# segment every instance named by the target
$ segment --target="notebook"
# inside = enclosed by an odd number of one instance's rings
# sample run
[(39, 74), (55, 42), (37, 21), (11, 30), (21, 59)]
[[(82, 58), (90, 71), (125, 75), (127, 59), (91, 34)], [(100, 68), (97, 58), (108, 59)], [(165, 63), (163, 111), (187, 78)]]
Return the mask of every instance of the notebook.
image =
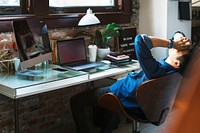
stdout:
[(71, 39), (59, 41), (57, 42), (58, 58), (59, 64), (61, 67), (70, 68), (76, 70), (83, 70), (96, 67), (103, 65), (105, 65), (101, 62), (89, 62), (87, 58), (86, 48), (85, 46), (85, 42), (84, 38), (78, 38), (74, 39)]

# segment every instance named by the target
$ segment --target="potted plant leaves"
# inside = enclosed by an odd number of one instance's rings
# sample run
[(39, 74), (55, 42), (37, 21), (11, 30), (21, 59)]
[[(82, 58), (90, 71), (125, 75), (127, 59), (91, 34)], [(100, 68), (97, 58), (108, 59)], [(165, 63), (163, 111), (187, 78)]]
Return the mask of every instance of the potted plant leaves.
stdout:
[(108, 54), (110, 53), (110, 40), (112, 37), (116, 37), (120, 35), (120, 30), (122, 29), (121, 26), (117, 25), (119, 24), (113, 23), (112, 24), (108, 24), (104, 30), (102, 32), (98, 30), (95, 31), (94, 41), (98, 48), (97, 53), (99, 58), (103, 58)]

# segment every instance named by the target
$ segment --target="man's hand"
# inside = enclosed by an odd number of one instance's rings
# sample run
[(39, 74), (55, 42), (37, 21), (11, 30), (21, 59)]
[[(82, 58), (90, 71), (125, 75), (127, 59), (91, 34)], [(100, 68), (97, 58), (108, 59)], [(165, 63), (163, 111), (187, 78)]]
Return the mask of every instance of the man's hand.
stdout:
[(178, 50), (181, 50), (188, 49), (192, 43), (193, 42), (189, 39), (185, 37), (181, 37), (179, 40), (175, 40), (174, 43), (174, 47), (172, 47)]

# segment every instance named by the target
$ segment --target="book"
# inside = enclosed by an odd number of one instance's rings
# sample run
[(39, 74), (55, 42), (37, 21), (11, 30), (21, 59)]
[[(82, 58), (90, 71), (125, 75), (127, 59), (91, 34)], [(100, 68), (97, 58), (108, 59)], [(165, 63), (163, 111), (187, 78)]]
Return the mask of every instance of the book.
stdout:
[(116, 64), (118, 65), (132, 61), (131, 60), (131, 58), (129, 56), (125, 55), (117, 54), (115, 53), (114, 55), (110, 54), (105, 57), (104, 59), (107, 60), (111, 61), (111, 64), (117, 65)]
[(107, 55), (106, 56), (106, 57), (112, 59), (112, 60), (116, 60), (117, 61), (130, 59), (131, 58), (127, 55), (118, 53), (113, 52), (115, 53), (111, 53)]

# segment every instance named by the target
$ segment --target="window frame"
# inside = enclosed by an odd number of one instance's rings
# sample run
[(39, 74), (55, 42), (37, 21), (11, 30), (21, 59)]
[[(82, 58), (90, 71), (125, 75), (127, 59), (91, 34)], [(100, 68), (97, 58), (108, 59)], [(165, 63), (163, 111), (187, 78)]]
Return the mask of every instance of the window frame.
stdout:
[[(50, 14), (46, 11), (49, 10), (48, 6), (41, 4), (43, 3), (48, 3), (48, 0), (42, 0), (45, 1), (41, 3), (41, 1), (39, 0), (24, 0), (28, 6), (27, 1), (31, 2), (29, 6), (27, 8), (27, 14), (13, 15), (3, 15), (0, 19), (0, 32), (5, 32), (12, 31), (12, 26), (11, 24), (13, 20), (24, 19), (30, 19), (34, 18), (35, 19), (39, 19), (46, 22), (48, 26), (48, 29), (62, 28), (77, 27), (78, 27), (78, 23), (81, 18), (85, 15), (86, 10), (83, 11), (85, 12), (75, 13), (66, 13), (54, 14)], [(101, 23), (100, 25), (105, 25), (109, 23), (115, 22), (119, 24), (124, 24), (129, 23), (131, 22), (132, 10), (132, 0), (122, 0), (122, 5), (120, 11), (100, 12), (94, 12), (96, 16), (100, 19)]]

